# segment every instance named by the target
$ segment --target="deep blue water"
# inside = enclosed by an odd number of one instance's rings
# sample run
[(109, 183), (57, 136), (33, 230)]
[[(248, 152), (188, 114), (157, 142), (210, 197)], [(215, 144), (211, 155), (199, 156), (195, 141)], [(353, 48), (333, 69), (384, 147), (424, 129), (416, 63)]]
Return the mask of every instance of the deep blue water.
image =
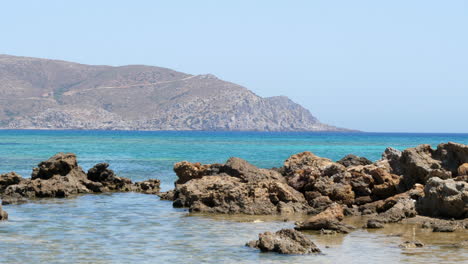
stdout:
[[(273, 254), (262, 254), (242, 246), (247, 240), (254, 239), (259, 231), (273, 231), (283, 226), (292, 226), (292, 222), (275, 221), (259, 223), (187, 215), (184, 209), (173, 209), (170, 202), (160, 201), (155, 195), (131, 194), (87, 195), (69, 199), (55, 199), (22, 205), (3, 206), (10, 215), (10, 221), (0, 224), (0, 262), (36, 262), (40, 261), (59, 262), (125, 263), (130, 261), (154, 263), (153, 259), (159, 259), (163, 262), (185, 263), (190, 262), (279, 262), (283, 261), (304, 262), (313, 261), (335, 263), (333, 259), (345, 259), (352, 256), (355, 261), (371, 259), (390, 262), (402, 260), (401, 250), (394, 249), (389, 256), (370, 250), (383, 245), (364, 244), (365, 239), (374, 240), (383, 234), (359, 231), (345, 237), (324, 256), (286, 258)], [(435, 146), (440, 143), (451, 141), (468, 144), (468, 134), (326, 133), (202, 132), (147, 132), (125, 131), (49, 131), (5, 130), (0, 132), (0, 173), (15, 171), (25, 177), (30, 175), (33, 166), (58, 152), (72, 152), (77, 154), (79, 163), (85, 170), (99, 162), (108, 162), (117, 174), (136, 180), (155, 178), (161, 179), (164, 191), (172, 187), (176, 177), (171, 168), (175, 162), (186, 160), (206, 163), (223, 162), (231, 156), (241, 157), (260, 167), (279, 167), (286, 158), (293, 154), (304, 151), (311, 151), (317, 155), (337, 160), (350, 153), (377, 160), (387, 146), (403, 149), (425, 143)], [(360, 258), (353, 250), (360, 250), (355, 241), (362, 241), (362, 247), (368, 247), (367, 257)], [(427, 259), (409, 258), (409, 262), (427, 261)], [(439, 256), (435, 255), (429, 261), (438, 260)], [(452, 259), (442, 258), (446, 262)], [(323, 243), (323, 238), (316, 237)]]

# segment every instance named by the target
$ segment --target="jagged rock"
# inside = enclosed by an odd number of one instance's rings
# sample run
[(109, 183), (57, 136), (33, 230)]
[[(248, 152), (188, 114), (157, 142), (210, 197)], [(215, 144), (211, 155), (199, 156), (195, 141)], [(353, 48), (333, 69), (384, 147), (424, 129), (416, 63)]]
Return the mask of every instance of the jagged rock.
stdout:
[[(230, 158), (226, 163), (220, 166), (215, 164), (217, 173), (210, 173), (199, 178), (193, 178), (182, 184), (176, 184), (173, 195), (175, 207), (188, 207), (191, 212), (229, 213), (262, 214), (275, 214), (304, 213), (310, 209), (303, 195), (289, 186), (283, 177), (276, 171), (257, 168), (246, 161), (238, 158)], [(204, 166), (206, 171), (215, 171), (208, 165)], [(180, 173), (178, 169), (175, 174)], [(185, 167), (192, 167), (186, 164)]]
[(263, 252), (276, 252), (282, 254), (301, 254), (320, 253), (321, 251), (308, 237), (301, 233), (293, 229), (283, 229), (274, 233), (268, 232), (259, 235), (259, 239), (257, 240), (248, 242), (246, 246), (259, 249)]
[(372, 194), (380, 199), (383, 199), (394, 195), (398, 193), (399, 191), (400, 176), (392, 174), (385, 170), (381, 168), (377, 168), (371, 171), (370, 172), (374, 180), (374, 185), (372, 189)]
[(386, 160), (388, 162), (391, 169), (391, 173), (395, 174), (400, 175), (402, 174), (402, 170), (400, 161), (402, 154), (402, 152), (396, 149), (390, 147), (386, 148), (382, 156), (382, 160)]
[(17, 183), (8, 185), (1, 193), (3, 204), (20, 203), (26, 202), (30, 199), (39, 198), (59, 198), (68, 197), (72, 195), (88, 193), (94, 193), (114, 191), (124, 192), (131, 191), (138, 191), (148, 193), (155, 193), (159, 186), (159, 180), (150, 180), (145, 182), (133, 184), (130, 179), (116, 176), (114, 172), (108, 168), (109, 164), (105, 163), (97, 164), (86, 173), (78, 165), (75, 154), (71, 153), (58, 153), (49, 159), (38, 164), (38, 168), (34, 168), (31, 179), (24, 179), (14, 173), (0, 178), (7, 179), (10, 183), (12, 178)]
[(0, 221), (8, 220), (8, 213), (2, 209), (2, 207), (0, 204)]
[(324, 211), (318, 214), (311, 217), (303, 222), (298, 222), (294, 225), (296, 230), (332, 230), (341, 233), (348, 233), (354, 228), (345, 224), (340, 222), (344, 217), (343, 206), (335, 203), (328, 208)]
[(55, 176), (65, 176), (71, 174), (77, 174), (74, 176), (81, 177), (82, 175), (82, 169), (78, 166), (75, 154), (71, 153), (59, 153), (45, 161), (39, 163), (37, 168), (34, 168), (30, 179), (49, 179)]
[(404, 219), (416, 216), (415, 200), (407, 198), (400, 198), (393, 206), (387, 210), (379, 214), (370, 220), (377, 222), (384, 223), (395, 223), (400, 221)]
[(327, 176), (331, 176), (337, 173), (346, 171), (343, 165), (333, 162), (329, 159), (319, 157), (309, 152), (303, 152), (293, 155), (285, 161), (283, 169), (285, 177), (286, 177), (289, 185), (301, 192), (313, 190), (313, 186), (317, 178)]
[(364, 157), (360, 157), (352, 154), (349, 154), (338, 161), (336, 162), (346, 167), (362, 165), (369, 165), (373, 162)]
[(156, 179), (151, 179), (144, 181), (140, 182), (136, 182), (134, 185), (135, 187), (134, 191), (142, 193), (151, 194), (159, 194), (160, 188), (160, 180)]
[(8, 186), (20, 183), (23, 179), (20, 175), (14, 172), (8, 172), (10, 173), (2, 174), (0, 176), (0, 193), (4, 192), (5, 190)]
[(218, 166), (209, 164), (210, 165), (203, 165), (200, 163), (191, 163), (186, 161), (182, 161), (175, 164), (174, 166), (174, 170), (178, 176), (178, 181), (177, 179), (176, 184), (183, 184), (187, 182), (192, 179), (195, 179), (218, 172), (217, 170), (221, 165)]
[(403, 151), (402, 156), (400, 160), (403, 170), (404, 174), (404, 181), (406, 186), (409, 187), (416, 183), (425, 184), (430, 177), (438, 175), (445, 178), (450, 178), (452, 174), (442, 169), (442, 161), (434, 159), (435, 152), (430, 145), (420, 145), (414, 148), (410, 148)]
[(351, 175), (350, 184), (356, 196), (370, 196), (372, 193), (372, 189), (374, 184), (374, 180), (372, 176), (366, 173), (355, 171), (350, 171)]
[(444, 168), (449, 171), (455, 176), (458, 172), (458, 168), (465, 163), (468, 163), (468, 145), (461, 144), (452, 142), (447, 143), (439, 144), (435, 153), (437, 159), (441, 161)]
[(424, 244), (419, 241), (406, 241), (399, 245), (400, 248), (406, 248), (404, 249), (413, 248), (419, 248), (424, 247)]
[(464, 176), (468, 175), (468, 163), (464, 163), (458, 167), (457, 172), (458, 172), (458, 176)]
[(456, 181), (452, 179), (444, 180), (436, 177), (429, 179), (424, 189), (424, 196), (418, 202), (417, 206), (418, 212), (424, 215), (445, 217), (462, 218), (468, 217), (468, 182)]

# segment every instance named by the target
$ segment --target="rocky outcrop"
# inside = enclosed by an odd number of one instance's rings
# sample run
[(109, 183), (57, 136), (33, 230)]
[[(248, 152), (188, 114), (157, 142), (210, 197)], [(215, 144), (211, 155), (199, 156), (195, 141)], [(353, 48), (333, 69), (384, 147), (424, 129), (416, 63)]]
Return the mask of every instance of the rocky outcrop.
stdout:
[(134, 191), (148, 193), (157, 193), (159, 190), (159, 180), (151, 180), (135, 184), (129, 179), (116, 176), (114, 172), (108, 168), (109, 164), (103, 163), (97, 164), (86, 173), (83, 170), (77, 163), (76, 155), (71, 153), (58, 153), (49, 159), (38, 164), (38, 167), (34, 168), (32, 173), (31, 178), (23, 178), (14, 173), (5, 174), (0, 176), (0, 186), (2, 201), (3, 204), (16, 203), (23, 203), (30, 199), (41, 198), (60, 198), (67, 197), (78, 194), (91, 193), (114, 192), (123, 192)]
[(456, 218), (464, 218), (468, 217), (468, 183), (451, 179), (444, 180), (437, 177), (429, 179), (424, 189), (424, 197), (421, 198), (418, 203), (418, 210), (422, 215)]
[(259, 249), (263, 252), (276, 252), (282, 254), (301, 254), (320, 253), (321, 251), (308, 237), (301, 233), (293, 229), (283, 229), (274, 233), (266, 232), (259, 235), (259, 239), (255, 241), (251, 241), (246, 244), (246, 246)]
[(236, 213), (253, 214), (275, 214), (306, 213), (309, 207), (303, 195), (289, 186), (281, 174), (273, 170), (260, 169), (239, 158), (231, 158), (224, 164), (203, 165), (184, 162), (175, 165), (175, 172), (180, 177), (176, 183), (176, 187), (170, 196), (163, 196), (163, 198), (172, 198), (175, 207), (188, 207), (191, 212), (203, 212), (232, 214)]
[[(228, 213), (227, 214), (237, 213), (252, 214), (276, 214), (305, 213), (309, 208), (302, 194), (290, 187), (282, 176), (277, 172), (272, 170), (260, 169), (241, 159), (237, 158), (231, 158), (225, 164), (204, 165), (208, 174), (196, 177), (182, 184), (177, 184), (173, 194), (174, 206), (179, 207), (187, 207), (193, 212)], [(185, 169), (182, 178), (185, 179), (187, 175), (194, 175), (190, 169)], [(193, 168), (194, 171), (199, 171), (199, 165), (191, 165), (183, 164), (187, 168)], [(180, 168), (180, 164), (176, 164), (175, 168)], [(176, 173), (180, 174), (180, 170), (176, 170)]]
[(370, 216), (365, 228), (379, 228), (388, 223), (395, 223), (414, 216), (418, 213), (438, 217), (466, 218), (467, 214), (466, 188), (468, 175), (464, 175), (468, 157), (468, 146), (454, 143), (441, 144), (434, 150), (428, 144), (407, 149), (402, 152), (391, 148), (385, 149), (381, 159), (371, 164), (365, 159), (350, 155), (337, 162), (317, 156), (310, 152), (303, 152), (290, 156), (280, 168), (269, 169), (260, 169), (241, 159), (231, 158), (224, 164), (206, 164), (183, 162), (175, 164), (174, 169), (178, 177), (174, 190), (161, 194), (161, 199), (173, 200), (176, 207), (187, 207), (193, 212), (264, 214), (305, 213), (313, 215), (309, 220), (296, 225), (297, 229), (321, 230), (337, 232), (349, 232), (352, 228), (342, 223), (341, 218), (331, 215), (339, 206), (341, 215), (365, 215)]

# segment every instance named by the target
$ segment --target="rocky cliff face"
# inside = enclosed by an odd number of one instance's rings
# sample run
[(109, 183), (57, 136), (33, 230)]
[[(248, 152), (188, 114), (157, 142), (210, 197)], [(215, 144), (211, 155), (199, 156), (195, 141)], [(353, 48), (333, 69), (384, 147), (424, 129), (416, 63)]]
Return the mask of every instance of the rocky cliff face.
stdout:
[(164, 68), (138, 65), (116, 67), (83, 65), (69, 62), (43, 59), (0, 55), (0, 128), (19, 129), (108, 129), (131, 130), (247, 130), (270, 131), (338, 131), (342, 129), (320, 123), (309, 111), (284, 96), (265, 98), (259, 97), (244, 87), (221, 80), (212, 75), (191, 75)]

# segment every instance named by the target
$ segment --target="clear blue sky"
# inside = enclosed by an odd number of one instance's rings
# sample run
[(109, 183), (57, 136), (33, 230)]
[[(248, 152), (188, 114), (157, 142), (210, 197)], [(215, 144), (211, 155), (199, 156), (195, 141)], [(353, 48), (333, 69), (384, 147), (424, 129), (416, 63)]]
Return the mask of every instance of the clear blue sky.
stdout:
[(333, 125), (371, 131), (435, 132), (468, 132), (468, 1), (408, 1), (352, 1), (348, 0), (298, 1), (206, 1), (202, 0), (194, 1), (116, 1), (25, 1), (3, 1), (0, 5), (0, 53), (68, 60), (89, 64), (107, 64), (111, 65), (144, 64), (166, 67), (193, 74), (212, 73), (223, 79), (243, 85), (261, 96), (286, 95), (307, 108), (322, 121)]

